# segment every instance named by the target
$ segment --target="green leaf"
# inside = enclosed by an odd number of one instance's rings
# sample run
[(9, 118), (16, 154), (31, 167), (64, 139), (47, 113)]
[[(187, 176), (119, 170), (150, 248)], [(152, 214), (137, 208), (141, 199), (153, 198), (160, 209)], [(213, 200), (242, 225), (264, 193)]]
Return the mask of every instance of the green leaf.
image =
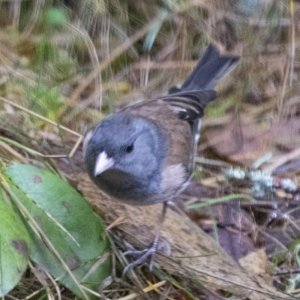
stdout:
[(25, 227), (20, 218), (15, 212), (12, 206), (8, 203), (6, 203), (0, 193), (0, 296), (7, 294), (19, 281), (27, 267), (28, 261), (29, 237)]
[(64, 9), (52, 7), (48, 9), (46, 13), (46, 20), (48, 24), (53, 25), (64, 25), (68, 22), (68, 18)]
[(39, 232), (40, 238), (32, 230), (33, 245), (30, 249), (30, 257), (67, 287), (80, 297), (87, 297), (86, 293), (80, 286), (82, 285), (95, 291), (99, 289), (101, 282), (111, 274), (111, 263), (109, 247), (105, 234), (105, 229), (100, 219), (92, 210), (84, 198), (66, 182), (56, 175), (47, 170), (34, 167), (30, 165), (14, 164), (7, 168), (7, 174), (16, 186), (11, 188), (25, 207), (35, 231)]

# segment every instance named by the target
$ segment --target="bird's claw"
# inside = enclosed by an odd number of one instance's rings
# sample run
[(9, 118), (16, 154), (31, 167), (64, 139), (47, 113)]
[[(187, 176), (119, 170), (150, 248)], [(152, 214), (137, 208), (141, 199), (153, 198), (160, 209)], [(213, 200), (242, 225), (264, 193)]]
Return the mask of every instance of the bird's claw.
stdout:
[(128, 250), (123, 254), (126, 256), (131, 255), (138, 258), (136, 260), (129, 264), (124, 268), (122, 276), (124, 277), (128, 271), (140, 265), (147, 263), (148, 266), (150, 271), (152, 271), (154, 262), (153, 257), (154, 255), (157, 251), (157, 245), (153, 244), (151, 247), (143, 249), (144, 250), (139, 250), (132, 248)]

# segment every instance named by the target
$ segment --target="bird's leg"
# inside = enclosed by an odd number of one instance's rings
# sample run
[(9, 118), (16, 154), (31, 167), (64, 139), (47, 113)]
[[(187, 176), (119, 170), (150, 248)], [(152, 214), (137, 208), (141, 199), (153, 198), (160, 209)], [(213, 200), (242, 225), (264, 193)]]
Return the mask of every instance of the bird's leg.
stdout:
[(160, 215), (160, 217), (158, 221), (158, 226), (157, 226), (154, 240), (151, 246), (142, 250), (137, 250), (133, 248), (128, 250), (124, 253), (125, 257), (127, 255), (139, 256), (136, 260), (126, 266), (123, 271), (123, 276), (130, 270), (134, 268), (139, 265), (143, 264), (148, 261), (148, 265), (151, 272), (152, 271), (154, 260), (153, 262), (153, 257), (156, 252), (157, 252), (162, 225), (165, 218), (168, 204), (168, 202), (164, 202), (163, 205), (162, 211)]

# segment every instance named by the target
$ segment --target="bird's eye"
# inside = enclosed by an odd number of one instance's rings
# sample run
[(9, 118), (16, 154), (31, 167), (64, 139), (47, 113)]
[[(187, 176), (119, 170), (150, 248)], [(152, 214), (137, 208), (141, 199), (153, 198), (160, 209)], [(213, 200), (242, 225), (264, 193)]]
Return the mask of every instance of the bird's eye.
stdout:
[(133, 151), (134, 147), (134, 146), (135, 145), (132, 144), (128, 145), (125, 149), (126, 153), (131, 153)]

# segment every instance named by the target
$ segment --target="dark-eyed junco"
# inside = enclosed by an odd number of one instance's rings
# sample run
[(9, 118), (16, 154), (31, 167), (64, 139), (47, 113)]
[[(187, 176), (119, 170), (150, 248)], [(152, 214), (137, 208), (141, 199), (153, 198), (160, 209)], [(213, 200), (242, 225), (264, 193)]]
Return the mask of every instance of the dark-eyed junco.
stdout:
[(91, 132), (87, 134), (84, 143), (85, 164), (90, 177), (100, 189), (114, 198), (129, 204), (140, 205), (148, 205), (160, 202), (170, 201), (184, 189), (190, 179), (193, 168), (196, 145), (199, 138), (199, 131), (204, 109), (207, 104), (216, 98), (216, 93), (214, 89), (216, 82), (231, 69), (239, 58), (235, 56), (222, 56), (216, 46), (210, 45), (205, 52), (195, 69), (180, 88), (171, 88), (168, 95), (132, 104), (109, 116), (98, 124)]

